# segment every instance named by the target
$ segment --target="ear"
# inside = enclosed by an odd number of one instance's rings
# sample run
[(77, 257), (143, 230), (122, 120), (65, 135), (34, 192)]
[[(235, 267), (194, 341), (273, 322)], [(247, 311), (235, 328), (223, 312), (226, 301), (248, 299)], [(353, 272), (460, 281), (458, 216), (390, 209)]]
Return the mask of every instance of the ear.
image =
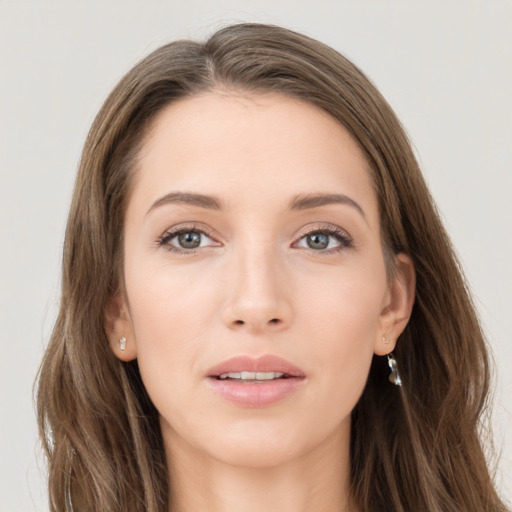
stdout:
[[(111, 299), (105, 311), (105, 325), (110, 347), (116, 357), (125, 362), (133, 360), (137, 357), (137, 353), (133, 327), (130, 316), (125, 297), (121, 292), (117, 292)], [(123, 350), (121, 340), (124, 337), (126, 342)]]
[(390, 282), (381, 313), (379, 321), (379, 327), (375, 341), (374, 352), (377, 355), (385, 355), (391, 352), (395, 347), (398, 338), (405, 328), (409, 320), (412, 310), (414, 302), (416, 281), (414, 266), (410, 257), (403, 253), (399, 253), (395, 258), (395, 265), (396, 267), (392, 282)]

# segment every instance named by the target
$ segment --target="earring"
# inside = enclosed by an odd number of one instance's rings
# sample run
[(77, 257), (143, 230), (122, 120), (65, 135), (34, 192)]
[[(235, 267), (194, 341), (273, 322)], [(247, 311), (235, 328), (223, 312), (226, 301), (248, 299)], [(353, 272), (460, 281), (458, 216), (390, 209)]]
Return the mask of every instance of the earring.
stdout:
[(124, 351), (126, 347), (126, 343), (127, 341), (125, 337), (121, 337), (119, 341), (120, 349), (122, 351)]
[(389, 354), (388, 355), (388, 364), (391, 370), (391, 372), (389, 376), (389, 381), (394, 384), (398, 386), (402, 386), (402, 382), (399, 374), (397, 368), (397, 363), (392, 353), (391, 353)]
[(385, 344), (389, 344), (390, 340), (386, 337), (384, 336), (383, 335), (382, 340)]

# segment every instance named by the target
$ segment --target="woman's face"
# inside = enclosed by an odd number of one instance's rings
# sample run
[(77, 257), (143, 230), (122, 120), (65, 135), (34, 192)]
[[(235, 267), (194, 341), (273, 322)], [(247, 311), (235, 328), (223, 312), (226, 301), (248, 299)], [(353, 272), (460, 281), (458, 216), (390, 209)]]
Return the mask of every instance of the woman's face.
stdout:
[[(111, 327), (112, 348), (122, 360), (137, 358), (143, 382), (160, 415), (164, 439), (169, 450), (189, 450), (230, 463), (259, 466), (278, 464), (329, 444), (348, 441), (351, 412), (363, 390), (373, 355), (388, 353), (405, 324), (410, 304), (403, 283), (388, 283), (381, 244), (378, 207), (364, 155), (347, 131), (332, 117), (308, 103), (278, 95), (256, 95), (220, 92), (206, 93), (174, 103), (160, 113), (146, 139), (138, 161), (136, 178), (126, 211), (124, 246), (124, 292)], [(127, 337), (127, 350), (120, 352), (116, 339)]]

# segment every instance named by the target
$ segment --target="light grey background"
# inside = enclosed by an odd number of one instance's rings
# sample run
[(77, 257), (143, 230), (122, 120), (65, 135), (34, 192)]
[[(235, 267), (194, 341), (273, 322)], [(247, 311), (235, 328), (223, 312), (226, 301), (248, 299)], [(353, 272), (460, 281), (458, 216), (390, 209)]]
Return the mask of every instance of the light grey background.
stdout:
[(59, 268), (64, 225), (80, 150), (90, 123), (110, 89), (136, 61), (161, 44), (177, 38), (203, 38), (220, 26), (235, 21), (258, 21), (280, 24), (303, 32), (328, 43), (355, 61), (376, 83), (398, 113), (410, 135), (471, 284), (497, 364), (495, 423), (497, 448), (503, 452), (497, 479), (504, 496), (512, 498), (512, 168), (512, 2), (495, 0), (468, 1), (318, 0), (309, 2), (294, 0), (156, 1), (52, 1), (0, 0), (0, 512), (46, 511), (45, 482), (39, 471), (44, 464), (38, 448), (31, 386), (55, 317), (59, 288)]

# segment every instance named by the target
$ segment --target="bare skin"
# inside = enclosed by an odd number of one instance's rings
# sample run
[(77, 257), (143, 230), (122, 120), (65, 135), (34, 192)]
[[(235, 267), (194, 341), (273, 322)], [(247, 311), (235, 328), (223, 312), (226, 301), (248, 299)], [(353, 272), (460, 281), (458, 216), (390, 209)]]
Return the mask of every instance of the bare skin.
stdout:
[[(108, 311), (112, 351), (123, 361), (137, 358), (144, 383), (158, 411), (170, 470), (172, 498), (170, 512), (216, 512), (278, 510), (282, 512), (357, 511), (349, 501), (349, 461), (350, 415), (363, 390), (373, 356), (389, 354), (410, 316), (414, 293), (414, 271), (411, 261), (403, 254), (396, 256), (397, 274), (392, 282), (388, 278), (381, 244), (378, 206), (364, 155), (347, 131), (332, 117), (307, 103), (277, 95), (254, 95), (217, 90), (174, 103), (159, 114), (143, 146), (125, 220), (124, 287)], [(211, 388), (210, 368), (240, 354), (253, 358), (271, 354), (286, 360), (304, 373), (295, 391), (270, 404), (253, 407), (234, 403)], [(126, 350), (120, 351), (118, 340), (123, 336), (127, 339)]]
[[(263, 510), (338, 512), (356, 511), (356, 507), (350, 507), (348, 499), (348, 459), (339, 456), (346, 454), (346, 439), (329, 439), (320, 447), (290, 461), (276, 466), (271, 465), (259, 468), (249, 467), (242, 462), (240, 466), (234, 466), (217, 459), (212, 460), (190, 447), (181, 443), (171, 444), (167, 454), (171, 465), (172, 484), (176, 494), (169, 510), (173, 512), (204, 511), (214, 510), (218, 511), (241, 510), (245, 512), (255, 512)], [(330, 474), (325, 471), (325, 466), (330, 467)]]

